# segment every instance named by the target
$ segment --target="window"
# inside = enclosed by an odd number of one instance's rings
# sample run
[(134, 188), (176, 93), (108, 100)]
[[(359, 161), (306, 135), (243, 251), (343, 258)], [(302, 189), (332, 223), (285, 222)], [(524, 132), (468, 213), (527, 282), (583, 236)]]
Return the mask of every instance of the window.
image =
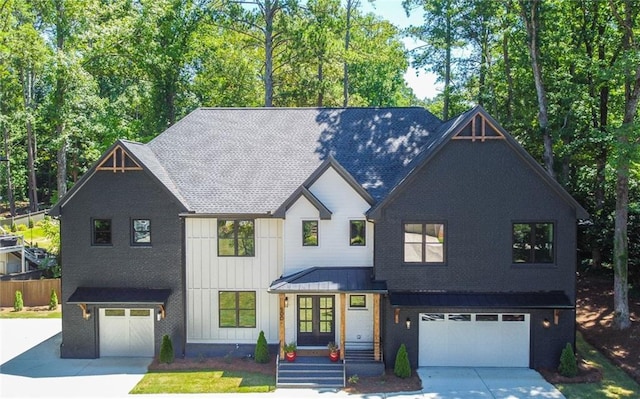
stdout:
[(512, 255), (514, 263), (554, 263), (554, 252), (553, 248), (554, 236), (554, 227), (553, 223), (514, 223), (512, 231), (513, 240)]
[(111, 219), (93, 219), (92, 224), (92, 245), (112, 245), (112, 228)]
[(366, 296), (364, 295), (350, 295), (349, 297), (350, 301), (349, 306), (351, 308), (366, 308)]
[(151, 244), (151, 236), (150, 219), (132, 219), (132, 229), (131, 233), (132, 245), (143, 246)]
[(350, 246), (366, 246), (366, 222), (363, 220), (350, 220)]
[(404, 249), (404, 262), (411, 263), (444, 263), (445, 245), (445, 225), (441, 223), (405, 223), (403, 231)]
[(218, 220), (218, 256), (255, 256), (254, 220)]
[(303, 246), (318, 246), (318, 221), (313, 220), (311, 221), (302, 221), (302, 231), (303, 235), (302, 238), (302, 242)]
[(256, 327), (256, 295), (255, 291), (221, 291), (219, 294), (219, 326), (222, 328), (252, 328)]

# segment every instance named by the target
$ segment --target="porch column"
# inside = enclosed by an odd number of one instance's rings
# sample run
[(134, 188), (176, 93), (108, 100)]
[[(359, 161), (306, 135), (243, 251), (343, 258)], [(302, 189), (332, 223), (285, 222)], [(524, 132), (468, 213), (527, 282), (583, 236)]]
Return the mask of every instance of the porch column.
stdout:
[(373, 324), (373, 328), (374, 350), (374, 361), (381, 361), (380, 346), (380, 294), (373, 294), (373, 317), (374, 315)]
[(285, 355), (284, 353), (285, 337), (285, 294), (280, 293), (279, 296), (279, 353), (280, 359), (283, 359)]
[(340, 297), (340, 307), (341, 311), (340, 315), (340, 345), (339, 343), (340, 351), (340, 360), (344, 360), (345, 355), (346, 325), (346, 294), (341, 292)]

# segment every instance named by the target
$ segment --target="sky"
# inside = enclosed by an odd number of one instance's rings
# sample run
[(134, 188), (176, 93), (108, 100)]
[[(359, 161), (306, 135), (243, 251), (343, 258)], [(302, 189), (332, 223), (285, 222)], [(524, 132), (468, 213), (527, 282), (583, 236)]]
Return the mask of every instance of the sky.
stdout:
[[(364, 12), (371, 12), (383, 18), (388, 20), (400, 28), (404, 28), (413, 25), (418, 25), (422, 23), (422, 13), (414, 10), (408, 18), (402, 6), (402, 0), (377, 0), (372, 2), (368, 0), (361, 0), (360, 9)], [(434, 98), (441, 90), (441, 85), (435, 83), (436, 77), (433, 73), (428, 73), (424, 71), (417, 71), (410, 67), (405, 74), (405, 79), (408, 84), (413, 90), (416, 96), (420, 99)], [(419, 45), (414, 39), (408, 38), (403, 38), (402, 40), (409, 51)]]

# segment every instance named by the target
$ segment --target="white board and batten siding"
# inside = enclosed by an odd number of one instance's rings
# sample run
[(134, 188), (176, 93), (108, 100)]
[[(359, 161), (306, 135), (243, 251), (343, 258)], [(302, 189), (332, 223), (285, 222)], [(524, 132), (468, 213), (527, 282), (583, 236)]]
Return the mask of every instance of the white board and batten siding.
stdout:
[[(353, 308), (349, 307), (349, 292), (346, 295), (346, 333), (347, 348), (354, 349), (371, 349), (373, 344), (373, 294), (365, 294), (366, 304), (365, 308)], [(293, 294), (287, 294), (289, 301), (289, 305), (285, 310), (285, 342), (295, 341), (297, 334), (297, 315), (296, 313), (297, 295)], [(335, 294), (334, 297), (335, 312), (334, 316), (335, 326), (335, 338), (338, 342), (340, 338), (339, 326), (341, 315), (340, 298), (340, 294)], [(358, 293), (353, 294), (360, 295)]]
[[(284, 274), (289, 275), (310, 267), (323, 266), (358, 266), (371, 267), (373, 263), (373, 223), (366, 223), (366, 246), (351, 246), (349, 242), (350, 228), (349, 220), (365, 220), (365, 214), (371, 206), (330, 166), (309, 188), (310, 192), (332, 212), (331, 220), (320, 220), (318, 210), (302, 195), (287, 211), (284, 223), (285, 250), (284, 259)], [(302, 246), (302, 224), (303, 220), (318, 220), (318, 246)]]
[[(255, 257), (219, 257), (217, 253), (217, 218), (186, 218), (186, 274), (187, 296), (187, 341), (191, 343), (255, 343), (260, 331), (264, 331), (268, 343), (278, 343), (278, 296), (267, 293), (270, 283), (282, 275), (283, 255), (282, 234), (283, 228), (281, 219), (255, 219)], [(218, 295), (220, 291), (256, 291), (256, 328), (219, 328)]]

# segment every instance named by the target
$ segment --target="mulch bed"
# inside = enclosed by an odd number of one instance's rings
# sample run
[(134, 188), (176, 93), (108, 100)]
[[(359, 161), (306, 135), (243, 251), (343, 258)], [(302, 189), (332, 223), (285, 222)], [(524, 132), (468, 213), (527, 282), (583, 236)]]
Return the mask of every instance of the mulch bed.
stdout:
[(598, 382), (603, 378), (603, 374), (601, 369), (592, 365), (588, 364), (581, 359), (578, 359), (578, 374), (573, 377), (566, 377), (562, 375), (556, 370), (542, 369), (538, 370), (543, 377), (549, 382), (553, 384), (557, 384), (562, 383), (562, 384), (577, 383), (593, 383)]
[[(260, 373), (275, 376), (276, 368), (273, 359), (268, 363), (264, 364), (256, 363), (253, 359), (247, 358), (240, 358), (225, 357), (221, 358), (195, 358), (175, 359), (173, 363), (169, 364), (161, 363), (156, 359), (148, 366), (149, 371), (177, 371), (210, 370), (241, 371)], [(353, 378), (344, 390), (349, 393), (356, 394), (363, 394), (397, 392), (418, 391), (421, 389), (421, 381), (418, 376), (413, 372), (410, 378), (403, 379), (395, 376), (392, 370), (387, 370), (383, 376), (371, 377), (359, 377), (356, 382)]]
[(631, 327), (622, 331), (616, 330), (613, 326), (613, 276), (581, 276), (578, 280), (577, 311), (576, 317), (579, 330), (587, 342), (593, 346), (633, 378), (636, 382), (640, 383), (640, 298), (629, 295), (629, 308), (632, 322)]

